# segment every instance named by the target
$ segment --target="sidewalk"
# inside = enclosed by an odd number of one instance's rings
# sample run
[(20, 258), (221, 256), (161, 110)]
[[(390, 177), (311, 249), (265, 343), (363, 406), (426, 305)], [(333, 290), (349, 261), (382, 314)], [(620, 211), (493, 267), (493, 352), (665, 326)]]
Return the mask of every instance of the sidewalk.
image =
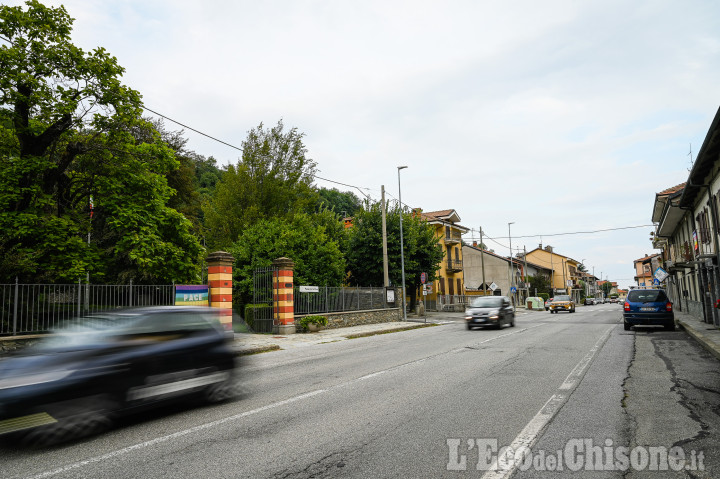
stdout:
[(327, 329), (312, 333), (300, 333), (285, 335), (235, 333), (233, 348), (238, 355), (245, 355), (283, 349), (289, 349), (339, 341), (378, 334), (383, 334), (440, 325), (462, 318), (462, 313), (440, 313), (428, 312), (427, 318), (408, 315), (407, 321), (369, 324), (343, 328)]
[(676, 322), (703, 347), (720, 360), (720, 329), (710, 324), (701, 321), (697, 318), (686, 313), (676, 311), (675, 316)]

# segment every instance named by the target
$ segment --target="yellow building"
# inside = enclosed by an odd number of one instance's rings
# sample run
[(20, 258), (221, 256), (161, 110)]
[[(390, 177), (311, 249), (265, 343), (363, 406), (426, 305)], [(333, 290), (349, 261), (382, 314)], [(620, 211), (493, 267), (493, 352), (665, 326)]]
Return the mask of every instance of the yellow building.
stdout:
[[(464, 284), (462, 250), (462, 235), (470, 230), (459, 224), (460, 218), (454, 209), (429, 212), (424, 212), (420, 209), (414, 209), (413, 213), (419, 215), (435, 228), (436, 235), (445, 255), (440, 267), (436, 273), (437, 278), (432, 285), (432, 291), (426, 299), (433, 300), (438, 300), (443, 303), (458, 302), (450, 297), (464, 295)], [(440, 302), (437, 307), (440, 309)], [(446, 298), (437, 298), (441, 296)]]
[(537, 248), (527, 253), (527, 261), (534, 263), (550, 269), (551, 273), (550, 284), (556, 294), (570, 294), (576, 302), (580, 302), (580, 293), (581, 287), (579, 281), (581, 278), (581, 272), (577, 269), (580, 262), (568, 257), (555, 253), (550, 245), (543, 248)]

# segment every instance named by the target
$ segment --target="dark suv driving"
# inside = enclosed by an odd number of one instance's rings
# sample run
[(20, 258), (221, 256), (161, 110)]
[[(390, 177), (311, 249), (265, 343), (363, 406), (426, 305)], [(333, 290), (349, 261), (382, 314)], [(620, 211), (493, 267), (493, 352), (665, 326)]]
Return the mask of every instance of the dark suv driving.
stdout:
[(674, 330), (675, 326), (673, 306), (663, 289), (638, 289), (630, 291), (624, 304), (623, 321), (624, 319), (624, 329), (629, 331), (632, 326), (661, 325), (667, 330)]

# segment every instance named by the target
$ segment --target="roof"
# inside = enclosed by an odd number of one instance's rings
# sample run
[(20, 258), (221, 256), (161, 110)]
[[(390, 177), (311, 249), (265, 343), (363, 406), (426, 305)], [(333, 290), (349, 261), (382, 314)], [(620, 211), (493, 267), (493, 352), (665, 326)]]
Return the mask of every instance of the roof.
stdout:
[(702, 190), (710, 180), (714, 168), (718, 161), (718, 156), (720, 153), (720, 109), (718, 109), (708, 131), (705, 139), (698, 153), (689, 175), (687, 183), (680, 199), (679, 206), (684, 207), (691, 207)]
[(682, 183), (674, 186), (657, 193), (658, 196), (670, 195), (671, 194), (676, 193), (683, 190), (686, 185), (686, 181)]
[(641, 258), (634, 260), (633, 263), (644, 262), (645, 262), (650, 259), (660, 256), (660, 253), (656, 253), (656, 254), (647, 255)]
[(446, 209), (448, 210), (443, 210), (428, 212), (424, 212), (420, 210), (419, 215), (429, 223), (437, 223), (449, 225), (459, 229), (464, 232), (469, 231), (469, 228), (463, 226), (457, 223), (461, 220), (455, 209)]
[(579, 264), (583, 264), (579, 261), (575, 260), (574, 259), (560, 254), (553, 251), (548, 251), (543, 248), (539, 248), (539, 247), (525, 253), (528, 255), (536, 251), (541, 251), (547, 253), (554, 254), (552, 255), (558, 256)]
[[(483, 253), (489, 254), (505, 261), (508, 261), (508, 257), (502, 256), (485, 249), (481, 249), (480, 247), (464, 244), (463, 247), (467, 247)], [(547, 267), (543, 266), (527, 261), (527, 265), (538, 269), (551, 271), (551, 269)], [(513, 263), (521, 266), (525, 264), (525, 260), (517, 258), (513, 258)]]

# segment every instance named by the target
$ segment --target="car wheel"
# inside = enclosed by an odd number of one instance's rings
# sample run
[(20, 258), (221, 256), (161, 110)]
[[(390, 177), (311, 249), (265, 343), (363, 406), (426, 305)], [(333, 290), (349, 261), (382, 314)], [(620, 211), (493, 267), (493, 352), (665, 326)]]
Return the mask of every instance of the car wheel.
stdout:
[(20, 441), (24, 446), (39, 448), (51, 446), (73, 440), (98, 434), (107, 430), (112, 426), (114, 413), (117, 409), (117, 403), (109, 399), (101, 398), (92, 398), (92, 400), (86, 401), (79, 400), (77, 404), (65, 404), (49, 408), (51, 415), (57, 422), (32, 429), (23, 435)]
[(514, 313), (511, 317), (510, 323), (510, 327), (514, 327), (515, 325), (515, 318)]
[(467, 323), (466, 325), (468, 330), (472, 330), (473, 328), (470, 323)]
[(624, 327), (624, 330), (627, 331), (631, 330), (631, 325), (629, 323), (625, 322), (623, 323)]
[(574, 307), (570, 312), (571, 313), (576, 313), (574, 312), (576, 311)]
[(211, 384), (208, 388), (206, 388), (203, 395), (205, 402), (212, 404), (224, 402), (235, 397), (239, 394), (237, 374), (232, 370), (226, 370), (228, 377), (223, 381)]

